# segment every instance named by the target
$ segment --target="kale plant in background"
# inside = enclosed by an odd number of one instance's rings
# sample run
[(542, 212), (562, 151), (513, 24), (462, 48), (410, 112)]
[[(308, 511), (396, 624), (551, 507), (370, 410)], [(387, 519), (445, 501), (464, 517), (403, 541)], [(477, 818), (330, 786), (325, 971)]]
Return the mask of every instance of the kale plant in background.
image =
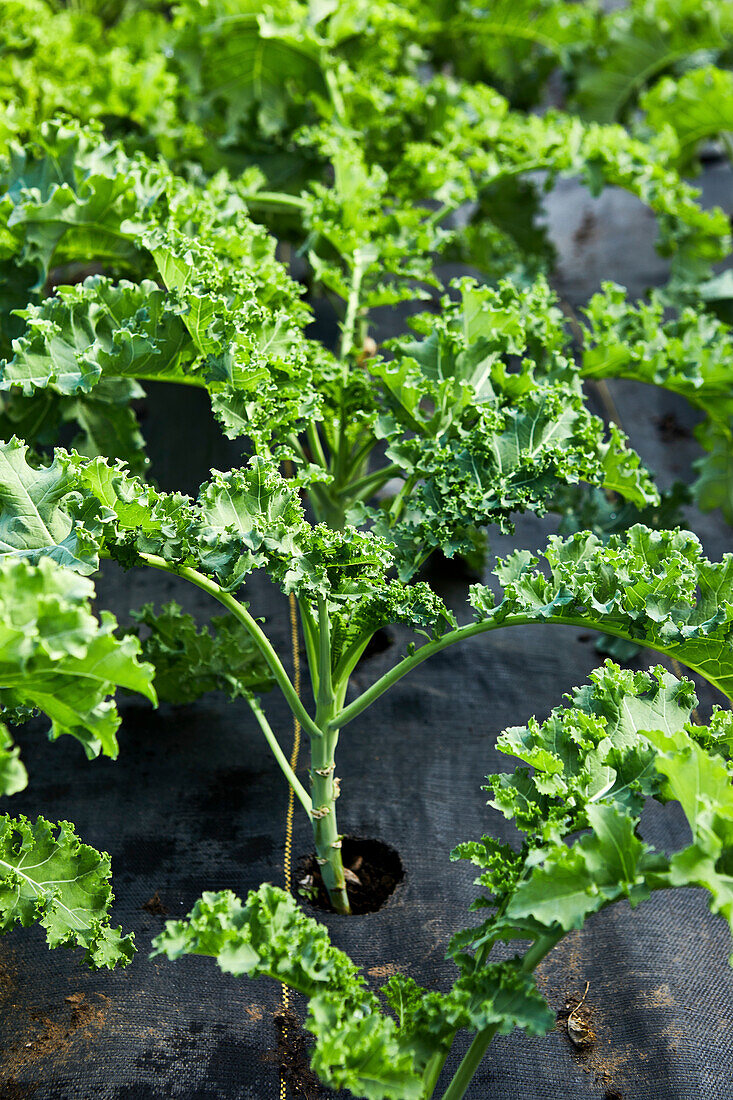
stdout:
[[(355, 145), (368, 172), (386, 173), (386, 196), (403, 208), (420, 198), (462, 209), (468, 220), (452, 247), (455, 255), (495, 277), (512, 272), (523, 280), (552, 265), (552, 251), (539, 220), (540, 204), (536, 173), (543, 172), (546, 188), (561, 174), (579, 176), (595, 194), (605, 185), (628, 188), (661, 215), (661, 247), (674, 256), (675, 276), (691, 282), (720, 254), (712, 238), (726, 234), (725, 222), (690, 205), (692, 191), (668, 170), (669, 141), (635, 140), (620, 126), (605, 126), (554, 110), (534, 116), (512, 108), (493, 85), (527, 90), (543, 66), (531, 50), (562, 38), (561, 53), (574, 42), (579, 58), (588, 56), (589, 40), (602, 33), (590, 6), (571, 3), (492, 4), (489, 12), (467, 3), (455, 13), (436, 2), (434, 18), (409, 0), (373, 7), (337, 0), (325, 4), (289, 2), (277, 8), (234, 0), (178, 3), (169, 22), (157, 4), (129, 3), (111, 11), (68, 10), (37, 0), (30, 5), (11, 3), (0, 36), (0, 106), (4, 98), (7, 141), (37, 139), (45, 122), (63, 110), (87, 125), (96, 119), (130, 151), (160, 152), (175, 170), (207, 178), (223, 167), (258, 184), (257, 215), (277, 219), (278, 235), (301, 239), (304, 230), (297, 200), (304, 186), (331, 180), (333, 146)], [(479, 45), (483, 65), (448, 74), (436, 50), (447, 44), (462, 61), (476, 54), (469, 42)], [(699, 20), (724, 35), (724, 4), (706, 5)], [(689, 31), (690, 20), (655, 0), (675, 34)], [(506, 80), (509, 59), (520, 61), (519, 78)], [(636, 14), (645, 24), (656, 19), (645, 10)], [(619, 116), (611, 111), (602, 121), (614, 122)]]
[[(519, 512), (567, 508), (567, 494), (581, 481), (647, 512), (658, 507), (657, 491), (617, 427), (607, 428), (585, 408), (581, 377), (633, 372), (707, 398), (711, 424), (728, 423), (714, 392), (726, 370), (700, 363), (701, 338), (688, 314), (663, 332), (660, 355), (649, 357), (656, 306), (634, 308), (612, 296), (592, 305), (585, 349), (574, 357), (562, 315), (542, 279), (523, 289), (458, 280), (446, 295), (435, 274), (436, 255), (457, 256), (496, 276), (509, 238), (509, 268), (527, 278), (549, 259), (516, 210), (527, 211), (526, 173), (579, 174), (594, 192), (606, 184), (627, 187), (657, 214), (661, 248), (672, 256), (675, 286), (705, 275), (728, 246), (726, 218), (698, 207), (695, 192), (664, 164), (665, 146), (639, 142), (619, 126), (589, 125), (561, 113), (524, 116), (487, 85), (421, 71), (422, 51), (404, 48), (416, 33), (416, 12), (395, 4), (364, 17), (352, 4), (287, 5), (278, 15), (219, 0), (210, 6), (181, 3), (168, 30), (171, 66), (148, 83), (131, 78), (113, 142), (92, 125), (43, 121), (45, 112), (65, 105), (61, 67), (44, 101), (9, 129), (32, 139), (10, 149), (0, 199), (0, 268), (5, 348), (0, 490), (3, 553), (91, 572), (103, 557), (173, 572), (211, 594), (228, 612), (201, 632), (173, 606), (139, 613), (162, 696), (180, 701), (217, 687), (245, 697), (313, 825), (324, 880), (337, 910), (348, 911), (336, 817), (335, 754), (339, 731), (410, 669), (451, 643), (500, 626), (539, 621), (589, 626), (677, 657), (729, 693), (728, 562), (709, 564), (693, 536), (634, 527), (604, 544), (588, 533), (551, 541), (544, 554), (550, 578), (524, 550), (498, 565), (502, 597), (480, 586), (471, 595), (474, 620), (461, 627), (430, 588), (414, 579), (432, 552), (473, 555), (491, 525), (507, 531)], [(148, 379), (203, 387), (226, 436), (241, 440), (247, 464), (213, 476), (194, 501), (145, 483), (145, 446), (130, 403)], [(297, 598), (316, 708), (307, 712), (261, 626), (247, 608), (246, 577), (259, 568)], [(311, 313), (251, 211), (281, 227), (283, 237), (300, 241), (314, 280), (338, 306), (342, 337), (335, 353), (304, 335)], [(349, 677), (376, 629), (398, 621), (427, 639), (358, 699), (346, 702)], [(275, 680), (311, 740), (311, 793), (292, 773), (255, 693)], [(56, 12), (72, 38), (82, 25), (110, 27), (130, 75), (150, 57), (130, 42), (131, 19), (154, 23), (157, 13), (134, 4), (92, 12)], [(176, 135), (188, 177), (139, 149), (165, 149), (142, 106), (144, 89), (182, 123)], [(424, 300), (431, 306), (409, 333), (374, 351), (374, 310)], [(25, 82), (43, 50), (54, 49), (39, 20), (29, 64), (9, 71), (8, 86)], [(229, 80), (254, 58), (262, 80)], [(97, 88), (107, 56), (101, 46), (88, 77)], [(231, 645), (236, 658), (227, 669), (221, 658)]]
[[(148, 379), (204, 387), (225, 433), (261, 455), (296, 461), (316, 516), (336, 528), (360, 519), (360, 509), (396, 477), (408, 475), (409, 484), (380, 530), (419, 497), (422, 512), (451, 508), (454, 495), (440, 467), (450, 465), (462, 496), (478, 459), (487, 480), (521, 480), (522, 489), (498, 486), (485, 512), (495, 515), (505, 494), (507, 512), (548, 499), (545, 457), (530, 458), (522, 442), (531, 433), (546, 455), (555, 446), (558, 480), (593, 479), (643, 510), (656, 501), (616, 428), (604, 442), (600, 424), (582, 411), (581, 377), (632, 377), (683, 393), (708, 415), (697, 434), (708, 452), (694, 493), (702, 508), (722, 507), (730, 517), (730, 418), (727, 412), (729, 329), (691, 306), (662, 326), (663, 298), (632, 306), (618, 288), (608, 288), (588, 304), (589, 323), (570, 328), (542, 278), (522, 292), (505, 281), (493, 289), (458, 279), (446, 298), (434, 273), (434, 253), (454, 247), (457, 236), (441, 223), (451, 206), (398, 205), (383, 174), (369, 170), (353, 142), (329, 140), (335, 181), (298, 196), (267, 194), (298, 212), (308, 236), (312, 270), (342, 311), (342, 338), (336, 356), (303, 334), (312, 314), (275, 255), (275, 241), (249, 218), (250, 185), (221, 175), (199, 188), (140, 155), (131, 157), (93, 133), (58, 124), (46, 127), (41, 142), (16, 155), (4, 178), (6, 334), (14, 334), (0, 384), (6, 393), (0, 427), (6, 439), (15, 433), (43, 451), (63, 438), (84, 454), (125, 459), (137, 474), (146, 469), (143, 438), (131, 405)], [(427, 298), (433, 311), (411, 321), (418, 336), (402, 337), (374, 353), (375, 309)], [(108, 270), (47, 294), (49, 278), (91, 268)], [(669, 221), (670, 242), (697, 225), (697, 206)], [(476, 534), (459, 538), (455, 549), (467, 553)], [(422, 519), (420, 538), (429, 537), (430, 515)], [(533, 476), (518, 475), (526, 461), (533, 465)], [(497, 409), (504, 409), (502, 422), (489, 423)], [(516, 444), (496, 443), (514, 433)], [(570, 337), (584, 344), (579, 355)]]

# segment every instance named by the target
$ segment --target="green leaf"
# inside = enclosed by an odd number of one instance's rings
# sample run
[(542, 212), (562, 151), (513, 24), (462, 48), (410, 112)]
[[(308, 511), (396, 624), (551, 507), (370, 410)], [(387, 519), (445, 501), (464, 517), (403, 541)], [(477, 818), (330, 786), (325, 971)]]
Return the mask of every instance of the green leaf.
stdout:
[(403, 470), (406, 481), (405, 503), (376, 518), (375, 531), (396, 544), (402, 559), (400, 573), (407, 580), (433, 548), (440, 547), (447, 555), (471, 553), (477, 528), (492, 523), (509, 530), (513, 514), (527, 510), (544, 511), (559, 486), (583, 480), (616, 490), (639, 508), (659, 498), (637, 455), (627, 448), (625, 437), (613, 426), (607, 438), (604, 424), (586, 411), (561, 316), (545, 283), (523, 293), (504, 280), (496, 291), (464, 280), (456, 285), (463, 297), (459, 305), (444, 298), (442, 315), (417, 319), (416, 326), (430, 328), (424, 341), (396, 343), (399, 354), (388, 363), (373, 362), (369, 369), (382, 384), (384, 408), (377, 422), (377, 435), (387, 440), (387, 456)]
[(252, 977), (267, 976), (288, 985), (309, 997), (309, 1012), (305, 1026), (316, 1038), (311, 1065), (326, 1084), (350, 1089), (354, 1094), (373, 1100), (420, 1100), (421, 1086), (409, 1053), (401, 1049), (398, 1031), (392, 1019), (381, 1015), (377, 998), (368, 990), (363, 977), (348, 957), (331, 945), (326, 928), (302, 914), (291, 896), (267, 883), (249, 894), (244, 905), (230, 892), (204, 894), (185, 921), (168, 921), (164, 932), (154, 941), (155, 952), (176, 959), (185, 954), (211, 955), (225, 972)]
[(527, 727), (510, 727), (499, 736), (496, 747), (534, 767), (531, 784), (535, 788), (538, 805), (543, 806), (546, 796), (562, 799), (567, 811), (582, 816), (586, 807), (600, 799), (619, 803), (640, 814), (644, 799), (657, 790), (656, 775), (641, 730), (652, 729), (675, 731), (683, 729), (697, 701), (689, 683), (681, 683), (661, 667), (646, 672), (632, 673), (607, 660), (604, 667), (590, 674), (591, 685), (575, 690), (569, 698), (572, 706), (555, 709), (547, 720), (541, 724), (532, 718)]
[(81, 573), (90, 574), (98, 568), (98, 552), (103, 520), (108, 516), (95, 500), (79, 492), (71, 457), (62, 451), (57, 451), (50, 466), (32, 466), (28, 460), (28, 446), (16, 438), (0, 443), (0, 559), (7, 556), (21, 556), (35, 562), (46, 556)]
[(733, 342), (730, 327), (699, 306), (685, 306), (674, 316), (665, 318), (667, 306), (662, 295), (654, 293), (648, 302), (628, 303), (623, 288), (606, 282), (601, 293), (591, 297), (586, 312), (589, 321), (581, 367), (582, 376), (592, 378), (622, 377), (657, 386), (681, 395), (706, 414), (707, 420), (697, 426), (694, 433), (708, 454), (694, 463), (698, 477), (692, 488), (694, 499), (703, 511), (720, 507), (729, 522), (733, 516), (733, 471), (730, 466), (733, 401), (730, 394), (733, 381)]
[[(713, 894), (713, 909), (729, 917), (730, 884), (727, 877), (733, 842), (733, 790), (727, 759), (733, 719), (730, 711), (715, 711), (707, 728), (691, 724), (690, 717), (697, 702), (691, 681), (680, 681), (660, 667), (648, 672), (633, 673), (609, 662), (591, 674), (591, 684), (573, 690), (566, 707), (556, 708), (545, 722), (504, 730), (497, 747), (532, 766), (489, 778), (493, 806), (525, 833), (520, 851), (513, 851), (487, 837), (479, 844), (460, 845), (452, 856), (470, 860), (483, 870), (476, 883), (489, 893), (471, 907), (497, 910), (482, 925), (455, 935), (450, 951), (460, 966), (472, 967), (474, 957), (463, 954), (469, 947), (482, 959), (494, 943), (524, 936), (534, 939), (579, 927), (587, 915), (625, 896), (634, 907), (656, 889), (688, 884), (705, 885)], [(648, 847), (638, 835), (640, 814), (648, 797), (680, 800), (693, 834), (693, 844), (668, 858)]]
[(251, 692), (268, 691), (272, 686), (272, 677), (267, 665), (248, 632), (234, 616), (214, 616), (211, 621), (212, 633), (207, 624), (198, 631), (193, 616), (182, 613), (180, 606), (173, 602), (164, 605), (157, 614), (151, 603), (132, 613), (138, 627), (131, 634), (141, 639), (142, 655), (155, 669), (154, 683), (157, 695), (163, 701), (175, 703), (190, 703), (209, 691), (222, 689), (233, 699), (247, 695)]
[(129, 474), (124, 463), (111, 464), (102, 458), (87, 460), (75, 456), (72, 461), (75, 478), (84, 499), (101, 508), (104, 518), (105, 549), (125, 566), (135, 562), (139, 553), (158, 554), (167, 560), (188, 564), (191, 559), (189, 543), (196, 545), (196, 529), (190, 498), (180, 493), (163, 494)]
[(175, 58), (192, 93), (185, 102), (185, 110), (200, 125), (210, 130), (224, 148), (253, 139), (262, 144), (268, 139), (273, 142), (287, 129), (305, 121), (307, 98), (313, 93), (326, 95), (325, 78), (319, 60), (319, 41), (305, 24), (301, 28), (278, 26), (275, 16), (268, 17), (264, 12), (239, 10), (233, 18), (226, 4), (216, 3), (209, 6), (204, 22), (199, 4), (184, 0), (176, 10), (174, 49)]
[(697, 476), (692, 488), (695, 501), (699, 508), (705, 512), (720, 508), (724, 519), (729, 525), (733, 523), (733, 419), (727, 424), (710, 422), (699, 425), (696, 431), (697, 436), (707, 452), (693, 463)]
[(19, 925), (26, 927), (37, 922), (44, 928), (49, 947), (76, 946), (84, 948), (86, 962), (93, 968), (108, 968), (129, 963), (134, 953), (133, 935), (122, 936), (121, 930), (109, 926), (109, 910), (113, 897), (110, 886), (110, 862), (108, 856), (80, 842), (69, 822), (60, 822), (57, 827), (40, 816), (33, 825), (25, 817), (13, 818), (3, 814), (0, 818), (0, 933)]
[(610, 902), (626, 897), (634, 904), (646, 899), (650, 892), (645, 881), (645, 856), (652, 851), (635, 836), (637, 820), (613, 805), (589, 805), (586, 812), (592, 834), (584, 836), (569, 849), (562, 844), (552, 847), (539, 865), (533, 865), (530, 876), (518, 884), (506, 909), (507, 918), (531, 918), (549, 927), (556, 923), (566, 930), (581, 927), (586, 916)]
[(522, 550), (499, 562), (496, 572), (505, 589), (499, 603), (491, 590), (480, 585), (471, 588), (471, 601), (481, 620), (502, 624), (540, 622), (585, 626), (629, 640), (666, 654), (699, 673), (730, 698), (733, 694), (731, 647), (733, 635), (733, 556), (727, 555), (718, 563), (705, 559), (698, 539), (687, 531), (653, 531), (638, 524), (622, 535), (612, 535), (604, 545), (594, 534), (579, 533), (564, 540), (553, 535), (544, 554), (550, 576), (535, 568), (540, 561)]
[(7, 557), (0, 562), (0, 705), (6, 709), (35, 708), (51, 719), (51, 739), (68, 733), (80, 741), (91, 758), (101, 751), (110, 756), (117, 756), (116, 731), (121, 721), (111, 697), (118, 686), (141, 693), (155, 703), (156, 697), (152, 684), (153, 666), (139, 662), (140, 646), (136, 639), (115, 637), (116, 619), (106, 611), (98, 621), (89, 607), (95, 591), (91, 582), (44, 557), (34, 566), (24, 558)]
[(14, 746), (9, 731), (4, 724), (0, 722), (0, 795), (8, 796), (23, 790), (27, 786), (28, 778), (27, 772), (19, 757), (19, 748)]
[(695, 166), (700, 146), (705, 141), (733, 131), (733, 73), (710, 65), (688, 72), (676, 79), (666, 77), (660, 80), (642, 97), (640, 105), (646, 116), (646, 122), (652, 129), (660, 131), (668, 125), (673, 129), (679, 146), (678, 165), (681, 170)]
[(729, 767), (719, 755), (706, 752), (689, 734), (698, 733), (693, 727), (688, 733), (678, 732), (672, 735), (661, 731), (647, 731), (647, 737), (660, 752), (655, 765), (664, 778), (661, 800), (675, 799), (679, 801), (692, 831), (693, 843), (672, 857), (668, 874), (662, 880), (662, 885), (680, 886), (693, 885), (705, 888), (711, 896), (710, 910), (724, 916), (733, 932), (733, 778)]
[(139, 253), (130, 237), (120, 232), (120, 225), (145, 204), (152, 205), (163, 191), (166, 177), (164, 171), (129, 159), (119, 145), (104, 141), (94, 128), (83, 129), (71, 122), (43, 123), (36, 143), (31, 147), (14, 151), (0, 182), (4, 194), (0, 203), (0, 220), (5, 223), (17, 264), (22, 268), (32, 267), (37, 273), (36, 289), (42, 288), (52, 264), (74, 260), (102, 260), (125, 266), (139, 264)]
[(146, 280), (139, 285), (123, 280), (116, 284), (100, 276), (89, 276), (79, 285), (59, 287), (54, 297), (20, 312), (27, 324), (23, 336), (13, 342), (13, 358), (0, 365), (3, 390), (18, 385), (27, 396), (37, 389), (51, 386), (61, 394), (89, 393), (102, 377), (128, 377), (154, 380), (189, 381), (188, 367), (195, 353), (180, 313), (168, 296), (156, 283)]
[(584, 331), (585, 345), (581, 366), (582, 376), (592, 379), (622, 377), (661, 387), (683, 396), (715, 421), (728, 422), (733, 413), (731, 382), (733, 378), (733, 340), (729, 327), (707, 312), (691, 306), (681, 308), (676, 316), (665, 318), (665, 303), (660, 294), (653, 295), (648, 302), (629, 303), (622, 287), (612, 283), (604, 283), (602, 291), (591, 298), (585, 311), (590, 325)]
[[(8, 191), (0, 210), (7, 222), (8, 286), (19, 284), (19, 273), (36, 264), (43, 268), (36, 290), (41, 290), (50, 262), (89, 261), (164, 279), (165, 289), (145, 279), (139, 284), (92, 276), (82, 286), (62, 287), (58, 295), (38, 305), (16, 310), (28, 323), (13, 345), (14, 357), (4, 365), (4, 386), (21, 385), (25, 393), (50, 385), (63, 394), (77, 396), (76, 415), (84, 420), (84, 398), (101, 380), (152, 379), (190, 383), (206, 387), (227, 435), (249, 434), (259, 448), (293, 450), (284, 441), (315, 415), (320, 401), (312, 383), (312, 364), (323, 354), (302, 335), (311, 313), (300, 299), (301, 291), (275, 256), (275, 241), (250, 220), (236, 184), (219, 175), (203, 187), (187, 183), (140, 155), (130, 158), (118, 144), (105, 142), (98, 132), (55, 123), (46, 127), (37, 143), (20, 152), (7, 176)], [(115, 440), (109, 458), (136, 454), (128, 437), (126, 450)], [(131, 434), (117, 414), (113, 432)], [(10, 293), (13, 305), (28, 306)], [(41, 201), (48, 191), (54, 201)], [(36, 252), (29, 245), (39, 237)]]
[(644, 3), (636, 2), (605, 15), (596, 42), (581, 55), (576, 74), (577, 86), (575, 101), (586, 116), (605, 122), (622, 118), (633, 105), (640, 91), (657, 76), (704, 50), (707, 59), (728, 49), (733, 19), (726, 3), (700, 4), (693, 0), (653, 0)]
[(465, 3), (456, 9), (440, 7), (442, 18), (439, 31), (432, 29), (430, 47), (442, 61), (454, 59), (456, 71), (466, 80), (491, 82), (522, 107), (531, 106), (540, 94), (544, 83), (560, 62), (571, 68), (573, 57), (587, 47), (597, 18), (595, 3), (576, 4), (555, 0), (497, 0), (489, 6), (473, 2)]
[(195, 134), (184, 132), (177, 105), (176, 83), (162, 48), (169, 31), (162, 12), (119, 3), (87, 4), (81, 8), (56, 7), (41, 0), (8, 0), (3, 9), (2, 55), (4, 63), (0, 86), (0, 102), (3, 108), (0, 138), (35, 136), (44, 122), (57, 115), (73, 116), (84, 122), (101, 118), (109, 129), (124, 136), (127, 146), (161, 150), (167, 157), (177, 157), (195, 145)]

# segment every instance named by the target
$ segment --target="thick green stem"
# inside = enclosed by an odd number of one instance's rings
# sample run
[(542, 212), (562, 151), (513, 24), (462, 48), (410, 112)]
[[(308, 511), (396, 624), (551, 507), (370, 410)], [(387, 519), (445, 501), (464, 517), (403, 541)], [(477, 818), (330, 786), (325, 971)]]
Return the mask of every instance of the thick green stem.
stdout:
[(433, 1095), (450, 1049), (444, 1050), (441, 1049), (432, 1055), (427, 1064), (423, 1076), (423, 1094), (424, 1100), (429, 1100)]
[[(427, 659), (451, 645), (480, 634), (506, 627), (525, 625), (538, 625), (538, 618), (527, 614), (515, 614), (498, 621), (492, 619), (472, 623), (448, 632), (435, 641), (423, 645), (413, 654), (394, 666), (355, 700), (336, 715), (334, 721), (340, 729), (352, 721), (392, 686)], [(641, 638), (633, 637), (625, 630), (582, 616), (558, 616), (541, 621), (554, 625), (562, 625), (596, 630), (631, 641), (641, 646), (677, 659), (682, 664), (703, 676), (729, 699), (728, 692), (711, 676), (710, 671), (686, 659), (677, 651), (677, 647), (664, 647)]]
[[(356, 478), (360, 476), (371, 452), (373, 451), (376, 444), (376, 439), (371, 430), (365, 429), (363, 441), (357, 444), (355, 450), (352, 450), (349, 460), (349, 464), (347, 472), (347, 483), (349, 478)], [(350, 492), (348, 484), (345, 491)]]
[(328, 463), (324, 453), (317, 425), (314, 421), (310, 421), (306, 428), (306, 436), (311, 449), (314, 460), (326, 470), (328, 467)]
[[(497, 1023), (477, 1033), (441, 1100), (462, 1100), (490, 1044), (497, 1032), (499, 1024)], [(521, 970), (526, 973), (531, 973), (563, 936), (562, 930), (555, 934), (549, 934), (538, 939), (526, 953), (522, 961)], [(506, 1007), (511, 1008), (511, 1000)]]
[(331, 59), (325, 59), (321, 65), (321, 69), (324, 75), (329, 94), (334, 111), (337, 118), (341, 123), (346, 123), (347, 119), (347, 113), (343, 96), (340, 89), (334, 69), (334, 61)]
[(318, 681), (316, 723), (323, 731), (321, 736), (311, 740), (311, 789), (313, 806), (311, 813), (317, 858), (325, 887), (335, 911), (346, 915), (350, 912), (343, 867), (340, 835), (338, 831), (335, 803), (339, 793), (338, 781), (335, 775), (335, 752), (338, 740), (338, 728), (329, 728), (337, 707), (337, 698), (332, 679), (330, 626), (327, 601), (319, 596), (318, 605)]
[(248, 206), (266, 209), (290, 209), (302, 211), (308, 207), (308, 201), (302, 197), (285, 193), (265, 191), (263, 190), (250, 193), (243, 196)]
[(392, 478), (402, 474), (401, 468), (395, 462), (387, 466), (371, 472), (347, 485), (343, 491), (344, 495), (348, 495), (351, 499), (367, 498), (372, 495)]
[(341, 837), (338, 830), (335, 802), (338, 795), (338, 781), (335, 776), (335, 751), (338, 739), (337, 734), (331, 733), (318, 740), (313, 739), (311, 743), (311, 790), (313, 806), (312, 816), (316, 853), (324, 884), (335, 911), (344, 914), (350, 913), (350, 906), (346, 890), (341, 848)]
[(351, 267), (351, 280), (343, 324), (339, 355), (342, 373), (340, 409), (339, 413), (338, 434), (335, 450), (333, 470), (336, 490), (340, 491), (345, 482), (349, 451), (348, 434), (348, 426), (346, 422), (346, 391), (350, 371), (349, 357), (353, 349), (356, 324), (360, 303), (362, 281), (367, 263), (362, 255), (361, 249), (357, 248), (354, 252)]
[(356, 320), (360, 302), (361, 292), (361, 286), (365, 268), (365, 261), (359, 248), (356, 248), (354, 253), (350, 287), (342, 330), (342, 338), (339, 353), (339, 357), (344, 365), (346, 373), (348, 370), (347, 358), (353, 348)]

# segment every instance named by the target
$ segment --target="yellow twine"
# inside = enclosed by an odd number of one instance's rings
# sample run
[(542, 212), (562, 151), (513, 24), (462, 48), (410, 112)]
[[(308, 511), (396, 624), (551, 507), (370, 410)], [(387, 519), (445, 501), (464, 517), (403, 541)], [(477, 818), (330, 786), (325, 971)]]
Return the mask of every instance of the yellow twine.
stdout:
[[(285, 832), (284, 861), (283, 867), (286, 891), (291, 892), (292, 858), (292, 843), (294, 808), (294, 789), (289, 787)], [(297, 609), (295, 596), (291, 592), (289, 602), (293, 672), (293, 684), (299, 698), (301, 685)], [(298, 763), (300, 744), (301, 728), (298, 719), (293, 719), (293, 743), (289, 766), (295, 771)], [(287, 1084), (284, 1067), (281, 1067), (279, 1100), (287, 1100)], [(283, 983), (281, 997), (282, 1012), (286, 1012), (290, 1007), (289, 988)], [(283, 1026), (283, 1040), (287, 1040), (287, 1027)]]

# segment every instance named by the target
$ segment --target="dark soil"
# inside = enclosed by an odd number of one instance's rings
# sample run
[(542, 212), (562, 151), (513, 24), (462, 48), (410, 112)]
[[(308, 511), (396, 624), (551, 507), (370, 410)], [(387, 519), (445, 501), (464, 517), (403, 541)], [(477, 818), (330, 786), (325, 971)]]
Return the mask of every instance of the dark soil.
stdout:
[(691, 438), (691, 432), (687, 427), (680, 423), (674, 413), (668, 413), (653, 420), (655, 424), (658, 432), (663, 441), (669, 443), (675, 442), (681, 439), (687, 439)]
[(140, 907), (152, 915), (160, 917), (164, 917), (169, 914), (169, 910), (164, 904), (157, 889), (152, 896)]
[[(378, 911), (384, 906), (404, 877), (404, 869), (399, 855), (394, 848), (378, 840), (354, 837), (344, 837), (342, 848), (344, 866), (347, 873), (347, 891), (353, 914), (364, 914)], [(296, 890), (306, 897), (314, 908), (332, 912), (333, 908), (323, 885), (320, 868), (313, 853), (299, 859), (296, 870)]]
[[(64, 997), (64, 1007), (56, 1006), (46, 1011), (34, 1011), (29, 1013), (27, 1030), (20, 1040), (11, 1047), (3, 1051), (0, 1066), (0, 1090), (0, 1097), (12, 1100), (16, 1082), (16, 1074), (52, 1056), (61, 1061), (78, 1041), (90, 1042), (106, 1024), (109, 1011), (109, 998), (100, 993), (96, 994), (97, 1001), (89, 1002), (81, 991)], [(37, 1086), (27, 1086), (24, 1081), (23, 1087), (33, 1090)]]
[(277, 1033), (278, 1050), (277, 1054), (282, 1073), (289, 1087), (289, 1095), (300, 1100), (320, 1100), (324, 1093), (319, 1081), (310, 1068), (307, 1045), (307, 1038), (297, 1017), (290, 1009), (283, 1009), (274, 1016), (274, 1022)]

